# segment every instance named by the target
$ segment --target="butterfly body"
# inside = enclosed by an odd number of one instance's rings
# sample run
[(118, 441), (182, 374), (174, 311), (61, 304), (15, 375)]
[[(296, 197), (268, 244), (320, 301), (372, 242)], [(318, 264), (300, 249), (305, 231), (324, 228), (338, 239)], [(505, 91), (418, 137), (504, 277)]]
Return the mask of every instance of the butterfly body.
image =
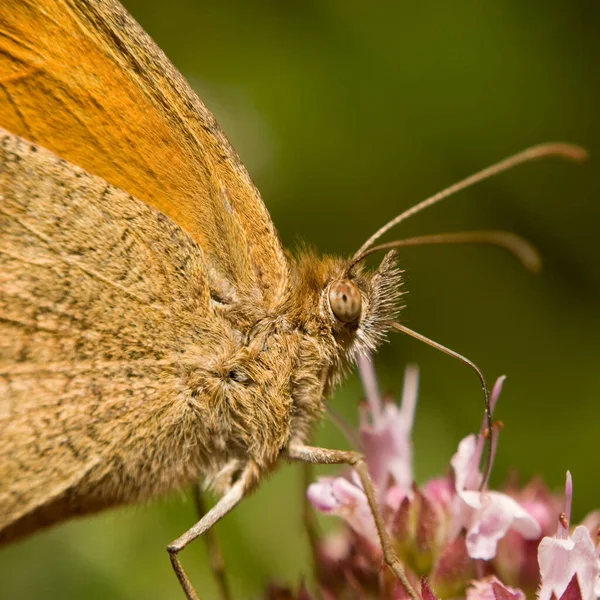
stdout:
[(383, 272), (371, 279), (357, 272), (354, 277), (378, 316), (349, 332), (328, 311), (325, 291), (329, 283), (343, 277), (347, 261), (304, 254), (288, 262), (289, 275), (279, 302), (268, 306), (260, 296), (245, 295), (218, 277), (201, 245), (166, 215), (44, 149), (6, 132), (0, 137), (0, 228), (1, 238), (0, 313), (3, 333), (0, 356), (2, 393), (0, 464), (0, 542), (10, 541), (58, 521), (121, 504), (143, 501), (204, 479), (218, 489), (226, 491), (237, 472), (252, 465), (257, 483), (292, 439), (303, 443), (322, 410), (322, 400), (358, 349), (374, 345), (391, 314), (398, 275), (391, 259), (385, 262)]

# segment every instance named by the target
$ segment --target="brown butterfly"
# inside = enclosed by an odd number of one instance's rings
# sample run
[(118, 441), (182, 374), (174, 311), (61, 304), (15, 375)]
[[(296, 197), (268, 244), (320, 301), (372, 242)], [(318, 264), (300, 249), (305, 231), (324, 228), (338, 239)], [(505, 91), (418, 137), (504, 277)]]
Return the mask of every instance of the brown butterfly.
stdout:
[[(585, 155), (581, 149), (561, 143), (535, 147), (493, 166), (404, 212), (372, 236), (351, 259), (285, 254), (258, 191), (212, 116), (167, 58), (115, 0), (3, 0), (0, 6), (0, 228), (0, 538), (2, 545), (64, 520), (121, 504), (141, 502), (203, 480), (223, 496), (198, 523), (168, 547), (172, 564), (188, 598), (197, 598), (177, 553), (227, 513), (282, 459), (312, 463), (350, 463), (357, 469), (372, 508), (386, 561), (413, 598), (417, 596), (390, 544), (361, 454), (305, 446), (325, 407), (324, 401), (360, 352), (376, 349), (391, 327), (408, 333), (470, 362), (396, 322), (402, 281), (393, 246), (457, 242), (499, 244), (533, 268), (538, 257), (527, 243), (505, 232), (476, 232), (415, 238), (374, 246), (375, 241), (395, 224), (458, 190), (522, 162), (550, 155), (579, 160)], [(390, 248), (376, 272), (365, 271), (362, 261), (368, 254)]]

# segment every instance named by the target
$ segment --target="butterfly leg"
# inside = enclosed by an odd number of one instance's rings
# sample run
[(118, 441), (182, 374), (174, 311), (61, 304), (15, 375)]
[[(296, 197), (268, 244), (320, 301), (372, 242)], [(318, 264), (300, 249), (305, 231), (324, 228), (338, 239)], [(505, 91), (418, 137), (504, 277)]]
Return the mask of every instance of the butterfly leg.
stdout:
[(186, 596), (187, 600), (199, 600), (197, 595), (180, 562), (178, 554), (182, 550), (189, 544), (207, 531), (218, 521), (228, 513), (244, 498), (247, 487), (247, 478), (243, 474), (209, 511), (191, 528), (176, 540), (170, 544), (167, 548), (174, 571)]
[(334, 450), (314, 447), (297, 444), (291, 444), (287, 450), (287, 458), (292, 461), (315, 464), (349, 464), (354, 468), (359, 477), (372, 512), (382, 549), (384, 560), (399, 580), (412, 600), (418, 600), (419, 596), (407, 577), (404, 567), (397, 556), (386, 528), (377, 501), (374, 487), (368, 471), (366, 462), (363, 455), (359, 452)]
[[(221, 600), (230, 600), (231, 596), (225, 572), (225, 565), (222, 553), (213, 529), (210, 528), (204, 533), (212, 572), (216, 582)], [(198, 516), (202, 518), (206, 513), (205, 505), (200, 483), (193, 486), (193, 496)]]

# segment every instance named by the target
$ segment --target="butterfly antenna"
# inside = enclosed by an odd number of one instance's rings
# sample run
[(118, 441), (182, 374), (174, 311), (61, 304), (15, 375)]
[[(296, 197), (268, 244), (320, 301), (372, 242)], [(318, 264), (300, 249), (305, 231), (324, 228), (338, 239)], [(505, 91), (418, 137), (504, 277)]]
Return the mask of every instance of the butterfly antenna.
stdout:
[(392, 326), (396, 331), (406, 334), (460, 361), (475, 371), (480, 381), (483, 390), (485, 401), (485, 412), (484, 417), (488, 434), (486, 439), (488, 443), (486, 463), (480, 489), (484, 489), (489, 479), (493, 462), (493, 439), (494, 435), (492, 419), (492, 412), (490, 402), (490, 394), (483, 374), (480, 368), (474, 363), (462, 355), (423, 335), (395, 321)]
[(356, 264), (371, 254), (381, 251), (402, 247), (448, 244), (465, 244), (488, 245), (499, 247), (507, 251), (515, 257), (525, 269), (533, 273), (539, 272), (542, 264), (541, 256), (536, 248), (529, 241), (511, 232), (490, 230), (488, 231), (474, 231), (447, 233), (419, 236), (397, 240), (373, 246), (353, 258), (348, 267), (348, 271)]
[(576, 145), (558, 142), (543, 144), (531, 147), (505, 159), (478, 172), (420, 202), (388, 222), (371, 236), (359, 249), (353, 257), (352, 262), (372, 246), (374, 242), (395, 226), (412, 216), (456, 193), (489, 178), (506, 171), (518, 165), (548, 157), (555, 156), (575, 162), (581, 162), (587, 158), (587, 152), (582, 148)]

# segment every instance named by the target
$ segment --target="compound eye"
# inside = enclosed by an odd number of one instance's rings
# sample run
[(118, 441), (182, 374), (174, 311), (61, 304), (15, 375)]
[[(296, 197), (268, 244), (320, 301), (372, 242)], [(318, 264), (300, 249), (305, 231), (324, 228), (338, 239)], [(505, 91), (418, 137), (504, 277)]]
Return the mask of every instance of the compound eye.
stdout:
[(343, 323), (351, 323), (355, 321), (360, 317), (362, 302), (360, 291), (354, 283), (348, 280), (342, 280), (332, 284), (329, 293), (329, 302), (332, 310), (336, 318)]

